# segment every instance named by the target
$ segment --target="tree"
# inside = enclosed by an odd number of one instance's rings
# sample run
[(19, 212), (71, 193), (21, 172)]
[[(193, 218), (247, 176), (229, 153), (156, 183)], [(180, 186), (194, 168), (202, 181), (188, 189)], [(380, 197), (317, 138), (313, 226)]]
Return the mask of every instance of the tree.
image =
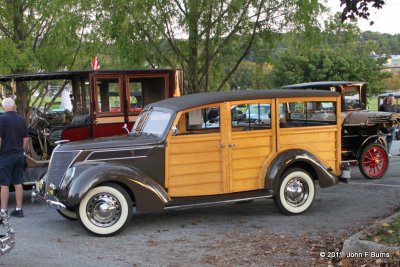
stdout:
[[(89, 43), (91, 38), (89, 29), (94, 31), (96, 27), (93, 17), (93, 11), (96, 6), (94, 2), (87, 0), (83, 1), (73, 0), (69, 1), (57, 0), (0, 0), (0, 64), (2, 73), (21, 73), (45, 71), (68, 70), (81, 67), (89, 62), (78, 61), (84, 42)], [(28, 88), (27, 83), (18, 83), (16, 87), (16, 102), (20, 112), (27, 118), (29, 109), (30, 98), (35, 88)]]
[[(354, 19), (357, 17), (364, 19), (369, 19), (370, 13), (369, 11), (370, 7), (378, 9), (382, 8), (386, 1), (382, 0), (340, 0), (341, 2), (341, 6), (343, 6), (343, 10), (341, 14), (341, 18), (342, 22), (343, 22), (349, 19)], [(373, 25), (374, 21), (371, 21), (370, 24)]]
[(125, 49), (116, 49), (123, 56), (128, 56), (132, 57), (134, 49), (141, 55), (136, 55), (137, 62), (146, 62), (150, 66), (157, 66), (179, 67), (183, 69), (185, 74), (185, 88), (188, 93), (195, 93), (211, 90), (224, 90), (227, 86), (227, 82), (233, 75), (241, 63), (248, 55), (253, 45), (261, 38), (271, 32), (280, 31), (296, 24), (313, 23), (320, 8), (318, 1), (288, 0), (187, 0), (150, 0), (146, 1), (106, 0), (103, 6), (107, 23), (107, 34), (110, 43), (116, 43), (118, 48), (122, 44)]
[[(386, 58), (382, 57), (375, 58), (371, 56), (371, 52), (378, 49), (376, 42), (359, 42), (359, 28), (352, 22), (341, 23), (339, 15), (325, 22), (324, 30), (319, 32), (314, 33), (319, 37), (312, 37), (306, 40), (300, 37), (296, 39), (282, 51), (274, 62), (274, 67), (272, 75), (275, 85), (279, 87), (283, 85), (298, 83), (329, 80), (338, 80), (365, 81), (369, 83), (368, 89), (370, 93), (376, 93), (384, 90), (383, 80), (391, 75), (389, 72), (382, 71), (383, 64), (386, 62)], [(301, 31), (296, 34), (301, 37)]]

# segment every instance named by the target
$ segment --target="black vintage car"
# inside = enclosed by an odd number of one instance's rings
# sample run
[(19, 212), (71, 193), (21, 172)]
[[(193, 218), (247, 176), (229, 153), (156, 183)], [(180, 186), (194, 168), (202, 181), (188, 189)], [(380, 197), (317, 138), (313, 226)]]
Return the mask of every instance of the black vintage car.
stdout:
[(386, 173), (389, 166), (389, 158), (386, 141), (386, 135), (390, 126), (399, 124), (400, 118), (399, 114), (367, 110), (366, 82), (338, 81), (321, 81), (283, 86), (282, 89), (318, 90), (335, 91), (341, 94), (341, 101), (342, 139), (342, 155), (343, 161), (358, 165), (363, 176), (369, 179), (378, 179), (383, 177)]
[[(314, 182), (318, 182), (321, 187), (329, 187), (349, 178), (349, 170), (342, 170), (340, 149), (341, 145), (340, 95), (335, 92), (297, 90), (292, 91), (272, 90), (256, 90), (190, 95), (168, 99), (147, 105), (140, 114), (131, 132), (127, 135), (64, 143), (60, 144), (54, 149), (46, 176), (36, 186), (32, 193), (34, 199), (45, 201), (67, 219), (74, 220), (78, 219), (89, 232), (103, 236), (117, 233), (129, 223), (135, 206), (137, 212), (154, 211), (158, 212), (201, 205), (273, 198), (277, 207), (285, 214), (301, 214), (311, 206), (316, 192)], [(313, 113), (299, 115), (296, 111), (304, 107), (321, 107)], [(264, 114), (268, 109), (269, 115), (267, 120)]]

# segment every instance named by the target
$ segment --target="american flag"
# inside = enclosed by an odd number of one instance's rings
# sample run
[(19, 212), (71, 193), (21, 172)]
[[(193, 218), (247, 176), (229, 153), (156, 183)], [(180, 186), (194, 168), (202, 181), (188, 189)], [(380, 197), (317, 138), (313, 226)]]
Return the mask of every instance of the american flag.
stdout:
[(100, 69), (100, 64), (98, 56), (96, 56), (92, 59), (91, 66), (92, 70), (96, 70)]

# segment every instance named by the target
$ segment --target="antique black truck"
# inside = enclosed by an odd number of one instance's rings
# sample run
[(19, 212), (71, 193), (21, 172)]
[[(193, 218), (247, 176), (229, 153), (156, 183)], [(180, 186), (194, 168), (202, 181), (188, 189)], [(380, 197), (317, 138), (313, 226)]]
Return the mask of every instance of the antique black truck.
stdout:
[[(341, 101), (342, 141), (342, 161), (357, 164), (363, 176), (369, 179), (378, 179), (383, 177), (386, 173), (389, 166), (389, 159), (386, 141), (386, 135), (388, 132), (388, 128), (394, 125), (398, 125), (400, 121), (400, 114), (367, 110), (367, 107), (366, 82), (338, 81), (323, 81), (319, 82), (315, 82), (296, 84), (283, 86), (282, 89), (299, 89), (335, 91), (341, 94)], [(309, 112), (305, 109), (304, 112)]]

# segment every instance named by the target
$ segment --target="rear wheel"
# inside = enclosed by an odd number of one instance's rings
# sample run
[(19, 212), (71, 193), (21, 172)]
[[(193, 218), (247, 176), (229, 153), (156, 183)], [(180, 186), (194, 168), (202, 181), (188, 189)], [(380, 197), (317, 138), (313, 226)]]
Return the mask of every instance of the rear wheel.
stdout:
[(309, 173), (302, 169), (298, 168), (291, 168), (282, 175), (280, 182), (279, 190), (274, 197), (274, 203), (280, 210), (282, 212), (289, 215), (300, 214), (306, 211), (310, 207), (313, 202), (315, 195), (315, 186), (312, 178)]
[(363, 147), (359, 156), (359, 169), (363, 176), (369, 179), (378, 179), (383, 177), (386, 173), (388, 169), (389, 164), (389, 160), (388, 153), (384, 146), (380, 144), (374, 143), (369, 143)]
[(104, 236), (112, 235), (117, 233), (127, 226), (132, 217), (132, 202), (127, 192), (121, 186), (114, 184), (105, 184), (91, 189), (82, 200), (78, 209), (78, 218), (79, 220), (86, 230), (94, 234)]

